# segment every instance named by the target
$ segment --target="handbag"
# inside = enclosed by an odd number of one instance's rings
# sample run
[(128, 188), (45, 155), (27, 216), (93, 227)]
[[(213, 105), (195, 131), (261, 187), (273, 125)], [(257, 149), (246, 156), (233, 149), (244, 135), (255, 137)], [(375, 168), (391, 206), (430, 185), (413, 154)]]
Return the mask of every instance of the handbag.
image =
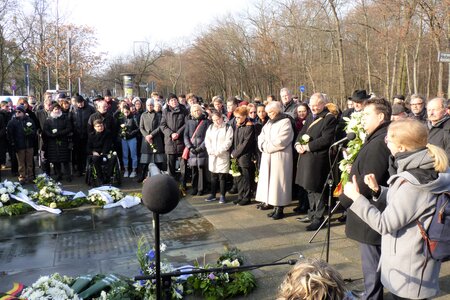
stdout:
[[(184, 160), (188, 160), (189, 158), (190, 153), (190, 149), (186, 146), (183, 150), (182, 157)], [(203, 122), (203, 120), (201, 120), (199, 124), (197, 126), (191, 138), (191, 142), (193, 142), (193, 140), (199, 128)]]

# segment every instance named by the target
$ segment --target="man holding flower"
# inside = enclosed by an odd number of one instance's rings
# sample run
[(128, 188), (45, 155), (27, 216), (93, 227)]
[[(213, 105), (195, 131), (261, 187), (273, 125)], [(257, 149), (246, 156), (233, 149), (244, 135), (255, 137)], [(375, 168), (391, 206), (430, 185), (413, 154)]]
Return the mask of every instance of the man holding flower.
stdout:
[(322, 192), (330, 167), (328, 156), (328, 150), (334, 140), (337, 121), (336, 117), (328, 111), (325, 105), (326, 101), (325, 96), (320, 93), (316, 93), (311, 96), (309, 105), (312, 113), (307, 116), (305, 123), (302, 129), (299, 133), (294, 147), (299, 154), (297, 165), (297, 171), (295, 183), (307, 190), (309, 200), (310, 208), (307, 216), (299, 220), (303, 222), (312, 223), (305, 229), (309, 231), (317, 230), (322, 222), (325, 209), (324, 196)]
[(33, 179), (33, 158), (34, 146), (36, 135), (36, 127), (33, 121), (25, 112), (25, 107), (21, 105), (16, 107), (15, 116), (8, 122), (7, 129), (8, 138), (15, 150), (18, 162), (19, 182), (23, 185), (28, 179), (31, 183)]

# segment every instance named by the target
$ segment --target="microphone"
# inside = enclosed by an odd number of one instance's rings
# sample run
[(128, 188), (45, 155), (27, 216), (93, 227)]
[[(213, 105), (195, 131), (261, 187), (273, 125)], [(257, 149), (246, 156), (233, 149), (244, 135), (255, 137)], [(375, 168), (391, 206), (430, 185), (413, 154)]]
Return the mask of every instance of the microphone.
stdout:
[(142, 189), (142, 199), (143, 203), (148, 209), (154, 213), (163, 214), (169, 213), (171, 211), (177, 206), (179, 202), (180, 194), (179, 188), (177, 182), (171, 176), (164, 174), (157, 174), (159, 175), (152, 176), (148, 179), (145, 182)]
[(347, 141), (350, 141), (355, 139), (356, 138), (356, 134), (352, 132), (349, 132), (345, 138), (343, 138), (340, 140), (331, 145), (330, 148), (331, 148)]

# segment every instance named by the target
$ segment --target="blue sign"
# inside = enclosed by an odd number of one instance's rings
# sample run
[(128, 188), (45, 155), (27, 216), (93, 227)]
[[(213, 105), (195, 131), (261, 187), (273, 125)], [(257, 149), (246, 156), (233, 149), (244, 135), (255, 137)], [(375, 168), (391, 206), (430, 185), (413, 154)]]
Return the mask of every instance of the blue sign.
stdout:
[(304, 93), (305, 91), (305, 85), (304, 87), (303, 85), (299, 87), (300, 92)]

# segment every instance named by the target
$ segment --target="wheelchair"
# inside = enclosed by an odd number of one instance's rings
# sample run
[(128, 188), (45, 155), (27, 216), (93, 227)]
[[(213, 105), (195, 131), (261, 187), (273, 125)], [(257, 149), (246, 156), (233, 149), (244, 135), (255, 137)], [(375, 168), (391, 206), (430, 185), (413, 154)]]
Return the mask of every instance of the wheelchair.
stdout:
[(119, 187), (122, 182), (122, 175), (120, 163), (119, 159), (117, 155), (108, 155), (94, 156), (90, 155), (87, 159), (85, 181), (87, 185), (95, 187), (103, 185), (108, 184)]

